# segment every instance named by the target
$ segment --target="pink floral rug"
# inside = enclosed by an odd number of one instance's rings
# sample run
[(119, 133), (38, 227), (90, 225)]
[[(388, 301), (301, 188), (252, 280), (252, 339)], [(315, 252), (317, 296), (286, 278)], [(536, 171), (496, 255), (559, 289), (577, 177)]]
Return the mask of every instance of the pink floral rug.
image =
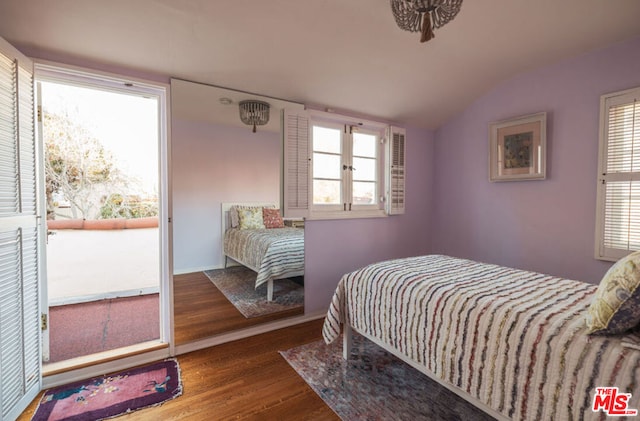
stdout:
[(342, 342), (337, 341), (327, 346), (322, 340), (281, 352), (281, 354), (294, 369), (341, 419), (350, 421), (423, 420), (467, 420), (482, 421), (495, 420), (493, 418), (373, 343), (358, 335), (354, 335), (354, 345), (349, 361), (342, 359)]
[(87, 380), (51, 389), (45, 392), (31, 421), (95, 421), (110, 418), (150, 406), (154, 406), (182, 395), (182, 387), (178, 362), (174, 358), (164, 361), (126, 371), (119, 373)]

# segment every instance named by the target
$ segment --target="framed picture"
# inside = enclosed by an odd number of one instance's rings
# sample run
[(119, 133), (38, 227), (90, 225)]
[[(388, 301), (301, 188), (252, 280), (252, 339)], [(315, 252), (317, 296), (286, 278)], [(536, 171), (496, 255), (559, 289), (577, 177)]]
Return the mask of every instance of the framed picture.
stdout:
[(542, 112), (497, 122), (490, 123), (490, 132), (489, 177), (491, 182), (502, 181), (546, 179), (546, 113)]

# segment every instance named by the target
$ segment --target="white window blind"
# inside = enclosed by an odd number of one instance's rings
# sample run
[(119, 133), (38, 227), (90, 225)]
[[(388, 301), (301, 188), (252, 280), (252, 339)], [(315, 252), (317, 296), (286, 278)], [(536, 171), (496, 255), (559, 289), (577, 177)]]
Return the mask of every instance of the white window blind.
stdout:
[(15, 419), (37, 394), (41, 385), (39, 306), (38, 249), (39, 244), (37, 211), (35, 137), (33, 63), (0, 38), (0, 406), (1, 412), (0, 417), (3, 421)]
[(640, 250), (640, 88), (634, 90), (603, 96), (601, 103), (601, 125), (598, 190), (598, 219), (596, 253), (599, 259), (616, 260), (634, 250)]

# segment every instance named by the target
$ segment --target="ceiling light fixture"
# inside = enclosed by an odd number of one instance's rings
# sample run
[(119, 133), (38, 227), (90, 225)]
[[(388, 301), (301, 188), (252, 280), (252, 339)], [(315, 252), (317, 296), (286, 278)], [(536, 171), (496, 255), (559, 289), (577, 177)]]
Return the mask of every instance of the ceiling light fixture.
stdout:
[(259, 126), (267, 124), (269, 120), (269, 114), (270, 104), (264, 101), (252, 100), (239, 101), (239, 108), (240, 118), (243, 123), (249, 125), (253, 125), (253, 132), (256, 133), (256, 126)]
[(439, 28), (452, 20), (457, 15), (461, 8), (462, 0), (391, 0), (391, 9), (397, 24), (402, 29), (411, 32), (421, 32), (420, 42), (425, 42), (435, 37), (433, 30)]

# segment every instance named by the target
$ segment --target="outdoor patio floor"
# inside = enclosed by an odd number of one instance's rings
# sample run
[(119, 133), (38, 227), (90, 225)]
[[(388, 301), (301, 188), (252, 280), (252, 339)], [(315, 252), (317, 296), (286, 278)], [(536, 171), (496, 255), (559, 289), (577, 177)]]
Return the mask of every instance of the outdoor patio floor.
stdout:
[(158, 292), (160, 279), (159, 268), (159, 234), (157, 228), (142, 229), (110, 230), (60, 230), (49, 236), (47, 247), (47, 290), (49, 306), (69, 304), (106, 298), (125, 295), (117, 293), (126, 291), (133, 295)]
[(147, 341), (159, 339), (159, 294), (150, 294), (131, 297), (108, 299), (82, 303), (50, 307), (49, 320), (50, 344), (50, 362), (56, 362), (68, 359), (136, 344)]
[(159, 242), (158, 228), (111, 230), (56, 230), (48, 237), (47, 252), (47, 287), (49, 310), (49, 320), (50, 362), (52, 363), (159, 339)]

